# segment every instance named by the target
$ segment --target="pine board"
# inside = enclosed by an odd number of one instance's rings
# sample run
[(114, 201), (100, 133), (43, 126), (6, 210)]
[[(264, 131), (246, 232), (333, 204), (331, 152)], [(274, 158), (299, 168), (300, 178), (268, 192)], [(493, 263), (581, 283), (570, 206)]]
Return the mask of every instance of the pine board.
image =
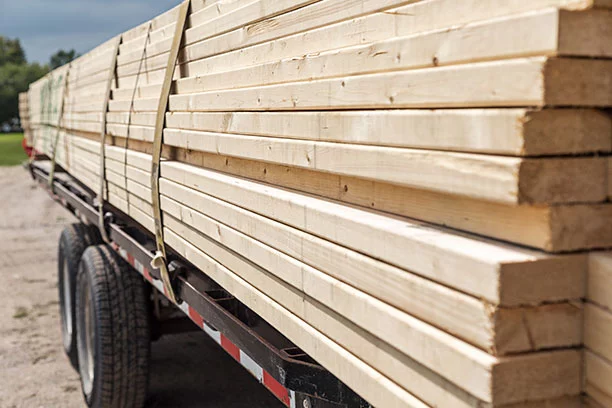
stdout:
[[(501, 154), (521, 156), (534, 156), (584, 153), (601, 151), (608, 152), (611, 148), (609, 135), (612, 130), (612, 117), (599, 111), (584, 109), (544, 110), (540, 111), (520, 109), (463, 109), (459, 110), (400, 110), (329, 112), (172, 112), (166, 115), (167, 129), (196, 130), (212, 132), (343, 143)], [(151, 140), (155, 116), (145, 113), (123, 114), (109, 113), (108, 121), (114, 135), (125, 137), (130, 123), (130, 129), (149, 126), (149, 134), (141, 140)]]
[(612, 361), (612, 313), (609, 309), (605, 309), (597, 305), (590, 303), (585, 303), (584, 334), (584, 345), (590, 350), (596, 353), (609, 361)]
[(612, 406), (612, 363), (604, 359), (596, 354), (589, 351), (585, 351), (585, 385), (584, 390), (590, 398), (594, 399), (599, 404), (603, 407), (607, 408)]
[[(575, 251), (592, 248), (612, 246), (612, 230), (607, 223), (601, 223), (599, 219), (612, 216), (612, 207), (607, 204), (596, 205), (544, 206), (511, 206), (422, 190), (416, 190), (399, 186), (301, 169), (207, 153), (180, 150), (173, 153), (178, 160), (188, 163), (321, 196), (348, 203), (426, 221), (553, 252)], [(147, 151), (147, 145), (139, 145), (138, 148)]]
[[(284, 45), (287, 58), (279, 61), (266, 58), (269, 62), (261, 65), (235, 63), (212, 68), (216, 70), (209, 74), (200, 67), (207, 62), (183, 64), (182, 69), (184, 77), (193, 72), (196, 77), (179, 79), (176, 84), (177, 93), (188, 93), (266, 85), (298, 81), (320, 79), (338, 76), (461, 64), (479, 61), (537, 55), (580, 55), (580, 50), (584, 50), (586, 56), (612, 57), (612, 45), (606, 40), (612, 37), (612, 32), (605, 32), (612, 23), (612, 12), (563, 13), (561, 18), (557, 9), (548, 9), (539, 12), (488, 21), (405, 37), (396, 37), (362, 45), (309, 54), (304, 52), (302, 44), (297, 45), (292, 56)], [(596, 27), (601, 27), (601, 32), (594, 32)], [(566, 46), (571, 39), (576, 43)], [(578, 40), (583, 39), (585, 47)], [(567, 39), (559, 43), (559, 38)]]
[[(249, 259), (300, 290), (303, 286), (303, 275), (325, 273), (393, 305), (412, 315), (429, 322), (492, 353), (500, 355), (515, 352), (578, 345), (581, 341), (581, 311), (579, 306), (560, 304), (535, 308), (501, 309), (415, 276), (314, 237), (277, 225), (261, 217), (255, 217), (247, 212), (219, 203), (198, 206), (204, 214), (193, 210), (164, 195), (162, 199), (162, 210), (240, 254), (249, 254)], [(191, 204), (202, 203), (202, 195), (188, 195), (179, 188), (169, 196)], [(291, 247), (283, 242), (296, 242)], [(281, 251), (293, 258), (289, 258), (275, 250)], [(242, 234), (256, 236), (254, 240)], [(334, 258), (342, 262), (332, 262)], [(311, 266), (303, 265), (300, 260)]]
[[(269, 18), (208, 40), (200, 41), (194, 46), (187, 49), (184, 55), (185, 60), (195, 60), (220, 53), (254, 45), (286, 36), (353, 19), (382, 10), (381, 4), (391, 7), (393, 2), (382, 2), (353, 0), (349, 2), (338, 0), (326, 0), (275, 18)], [(574, 1), (542, 0), (526, 2), (522, 1), (488, 2), (475, 1), (455, 2), (451, 0), (438, 0), (436, 1), (413, 1), (402, 7), (397, 7), (388, 11), (395, 18), (386, 26), (372, 25), (380, 30), (386, 27), (396, 30), (392, 33), (397, 36), (409, 35), (417, 32), (436, 29), (452, 25), (461, 25), (476, 21), (528, 11), (549, 6), (566, 7), (582, 9), (592, 6), (591, 2)], [(198, 27), (186, 31), (186, 44), (201, 39), (194, 34)]]
[(363, 146), (323, 142), (277, 139), (245, 135), (239, 135), (167, 129), (164, 133), (164, 144), (176, 147), (260, 161), (401, 185), (484, 200), (512, 204), (537, 203), (601, 202), (607, 198), (607, 160), (602, 158), (538, 159), (531, 160), (485, 155), (475, 155), (424, 150)]
[(588, 300), (608, 310), (612, 310), (612, 254), (605, 252), (594, 252), (589, 255), (587, 295)]
[[(458, 66), (440, 67), (312, 81), (304, 83), (291, 83), (233, 90), (216, 91), (182, 95), (171, 95), (169, 109), (173, 111), (282, 110), (354, 109), (373, 108), (429, 108), (499, 106), (612, 106), (612, 60), (552, 59), (536, 57), (524, 59), (469, 64)], [(153, 110), (154, 98), (144, 98), (137, 111)]]
[[(500, 290), (507, 288), (519, 289), (521, 285), (505, 281), (513, 275), (513, 268), (519, 264), (527, 268), (535, 261), (533, 270), (542, 273), (542, 282), (536, 284), (538, 296), (550, 290), (554, 292), (562, 287), (555, 286), (570, 279), (574, 287), (570, 289), (581, 291), (582, 284), (576, 286), (576, 282), (583, 278), (579, 272), (546, 267), (547, 262), (552, 267), (557, 261), (580, 267), (583, 261), (581, 257), (574, 258), (541, 256), (536, 252), (526, 252), (499, 245), (492, 246), (485, 241), (458, 234), (445, 234), (441, 230), (422, 224), (301, 194), (174, 162), (164, 162), (162, 166), (162, 177), (235, 204), (241, 207), (335, 242), (435, 280), (499, 303), (501, 299), (523, 299), (526, 294), (522, 288), (515, 294), (500, 294), (498, 282), (500, 272), (504, 283)], [(548, 273), (563, 273), (551, 282)], [(419, 253), (420, 257), (405, 257), (406, 253)], [(474, 279), (470, 284), (466, 284), (468, 276), (474, 273)], [(466, 271), (459, 277), (456, 270)]]
[[(488, 401), (492, 399), (498, 403), (511, 403), (515, 399), (552, 398), (558, 393), (577, 392), (579, 388), (578, 377), (573, 373), (579, 363), (579, 353), (574, 351), (553, 352), (501, 360), (497, 364), (485, 354), (480, 355), (473, 349), (467, 348), (455, 339), (416, 320), (408, 319), (410, 329), (402, 336), (398, 337), (399, 333), (395, 333), (391, 338), (399, 338), (409, 344), (408, 349), (398, 346), (418, 361), (425, 362), (430, 368), (443, 362), (444, 368), (440, 366), (434, 368), (475, 395)], [(399, 330), (401, 326), (391, 325), (385, 320), (394, 318), (385, 313), (383, 320), (369, 319), (374, 309), (363, 307), (368, 303), (357, 302), (354, 294), (348, 298), (354, 301), (347, 303), (337, 297), (337, 307), (351, 309), (342, 311), (360, 320), (363, 327), (363, 321), (368, 321), (369, 330), (374, 330), (378, 335), (389, 338), (386, 334), (388, 329)], [(176, 246), (176, 239), (170, 238), (172, 235), (182, 241), (186, 239), (185, 230), (181, 230), (177, 235), (167, 227), (165, 231), (171, 246)], [(549, 367), (553, 363), (556, 370), (546, 370), (546, 375), (534, 379), (533, 374), (538, 371), (535, 367), (543, 364)], [(274, 291), (272, 281), (264, 278), (265, 274), (257, 273), (251, 278), (266, 281), (266, 291)], [(491, 377), (487, 373), (494, 365), (497, 376), (494, 380), (504, 384), (504, 388), (490, 383)], [(207, 273), (209, 268), (204, 267), (197, 257), (187, 255), (188, 258)], [(335, 286), (334, 296), (342, 296), (340, 286)], [(223, 286), (222, 278), (215, 274), (211, 276)], [(272, 298), (287, 302), (282, 296), (273, 294)], [(239, 273), (245, 273), (249, 268), (244, 264)], [(228, 258), (222, 258), (225, 265), (233, 261)], [(532, 383), (539, 383), (547, 387), (534, 387)], [(215, 252), (211, 257), (219, 257), (224, 255)], [(304, 349), (298, 340), (297, 344)], [(326, 293), (323, 289), (318, 293)], [(523, 386), (531, 383), (531, 387)], [(296, 299), (297, 304), (303, 304)], [(245, 303), (245, 299), (238, 296)], [(261, 314), (266, 319), (267, 315)]]

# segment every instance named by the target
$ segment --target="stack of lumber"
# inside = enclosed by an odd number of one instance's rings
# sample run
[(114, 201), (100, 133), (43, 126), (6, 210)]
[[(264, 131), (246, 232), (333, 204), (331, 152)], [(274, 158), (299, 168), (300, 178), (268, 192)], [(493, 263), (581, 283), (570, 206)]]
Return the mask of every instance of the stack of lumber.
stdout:
[[(193, 0), (183, 39), (165, 120), (160, 185), (165, 243), (224, 287), (376, 407), (580, 407), (612, 407), (612, 316), (609, 309), (612, 257), (591, 250), (612, 247), (612, 213), (609, 157), (612, 145), (612, 43), (612, 2), (608, 0), (543, 0), (521, 1), (449, 0)], [(156, 114), (178, 14), (177, 8), (122, 34), (114, 67), (115, 38), (30, 86), (29, 111), (35, 146), (95, 192), (104, 176), (106, 201), (154, 232), (151, 184), (152, 153)], [(107, 112), (105, 100), (109, 76), (113, 86)], [(105, 158), (101, 158), (100, 131), (105, 128)]]
[(33, 140), (30, 125), (29, 115), (28, 96), (28, 92), (24, 92), (19, 94), (19, 106), (20, 124), (22, 129), (24, 133), (24, 137), (28, 144), (28, 145), (32, 145)]

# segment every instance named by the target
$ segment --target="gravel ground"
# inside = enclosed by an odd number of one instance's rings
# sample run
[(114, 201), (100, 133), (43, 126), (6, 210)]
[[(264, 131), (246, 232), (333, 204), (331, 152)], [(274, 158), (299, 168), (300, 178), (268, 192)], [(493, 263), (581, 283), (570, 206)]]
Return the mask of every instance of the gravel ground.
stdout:
[[(66, 224), (74, 222), (72, 215), (50, 199), (46, 193), (35, 185), (26, 171), (20, 167), (0, 167), (0, 236), (2, 243), (0, 250), (0, 300), (0, 408), (29, 407), (85, 407), (81, 394), (79, 378), (64, 355), (61, 343), (56, 275), (57, 240), (62, 229)], [(283, 406), (251, 376), (201, 331), (162, 338), (152, 346), (152, 369), (147, 407), (274, 408)]]

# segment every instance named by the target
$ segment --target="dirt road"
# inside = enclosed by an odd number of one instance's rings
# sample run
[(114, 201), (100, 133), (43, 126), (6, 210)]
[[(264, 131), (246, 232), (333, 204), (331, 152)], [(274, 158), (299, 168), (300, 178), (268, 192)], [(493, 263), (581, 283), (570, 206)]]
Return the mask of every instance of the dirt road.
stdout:
[[(35, 185), (22, 167), (0, 167), (0, 327), (0, 407), (83, 407), (79, 378), (64, 355), (61, 343), (57, 295), (56, 268), (57, 240), (62, 229), (66, 224), (74, 222), (73, 216), (51, 200), (44, 191)], [(283, 406), (202, 332), (166, 337), (152, 345), (152, 368), (148, 407), (274, 408)]]

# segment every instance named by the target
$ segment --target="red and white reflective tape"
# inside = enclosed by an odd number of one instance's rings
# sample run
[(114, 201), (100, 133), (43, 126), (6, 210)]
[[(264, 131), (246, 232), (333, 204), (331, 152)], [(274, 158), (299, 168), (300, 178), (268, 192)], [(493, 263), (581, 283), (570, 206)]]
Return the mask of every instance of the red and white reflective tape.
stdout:
[[(207, 324), (199, 313), (184, 301), (178, 307), (199, 327), (224, 349), (229, 354), (245, 368), (282, 402), (288, 407), (292, 408), (296, 408), (296, 399), (295, 392), (286, 388), (275, 379), (249, 356), (220, 332), (214, 329)], [(149, 282), (157, 289), (167, 297), (162, 281), (153, 278), (148, 268), (143, 265), (124, 249), (113, 242), (112, 247)]]

